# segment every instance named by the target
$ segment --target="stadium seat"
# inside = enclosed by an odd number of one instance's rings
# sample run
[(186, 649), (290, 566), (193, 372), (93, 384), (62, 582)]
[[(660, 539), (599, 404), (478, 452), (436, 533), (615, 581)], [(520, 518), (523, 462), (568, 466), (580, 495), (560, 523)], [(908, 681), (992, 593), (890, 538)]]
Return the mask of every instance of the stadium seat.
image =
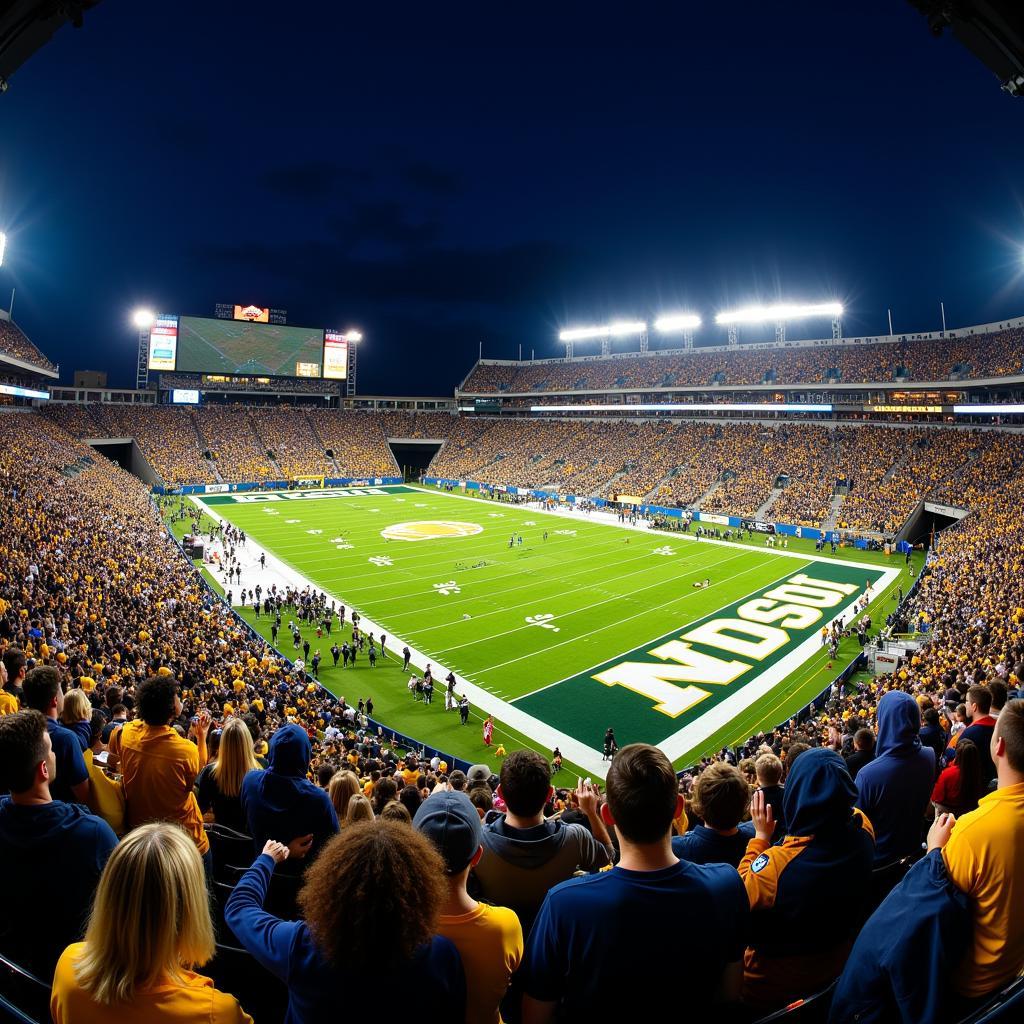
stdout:
[(897, 861), (875, 868), (872, 872), (871, 878), (870, 903), (865, 909), (865, 920), (878, 908), (888, 895), (902, 880), (910, 869), (913, 863), (913, 858), (906, 857)]
[(22, 1022), (26, 1024), (43, 1024), (51, 1020), (49, 1005), (50, 1001), (50, 985), (37, 977), (4, 954), (0, 955), (0, 1019)]
[(238, 947), (217, 944), (215, 958), (202, 969), (202, 973), (212, 978), (217, 988), (235, 995), (244, 1009), (262, 1024), (279, 1024), (283, 1019), (287, 1010), (288, 994), (286, 986), (260, 965), (250, 953)]
[(250, 865), (254, 859), (254, 848), (252, 838), (222, 825), (209, 824), (204, 827), (210, 843), (213, 859), (213, 875), (215, 879), (232, 882), (237, 879), (227, 869), (229, 865)]
[(236, 944), (238, 940), (226, 922), (225, 913), (227, 902), (233, 890), (233, 885), (217, 880), (212, 882), (215, 914), (215, 929), (218, 939), (227, 944)]
[[(292, 875), (275, 873), (272, 877), (264, 908), (276, 916), (288, 920), (293, 920), (299, 917), (297, 898), (303, 882), (301, 875)], [(229, 891), (249, 868), (230, 864), (225, 866), (222, 877), (214, 881)]]
[(1024, 1019), (1024, 975), (1018, 977), (992, 997), (983, 1006), (961, 1021), (960, 1024), (1009, 1024)]
[(783, 1024), (824, 1024), (828, 1015), (834, 991), (838, 981), (833, 981), (827, 988), (805, 998), (797, 1000), (782, 1008), (764, 1017), (758, 1019), (754, 1024), (772, 1024), (776, 1022)]

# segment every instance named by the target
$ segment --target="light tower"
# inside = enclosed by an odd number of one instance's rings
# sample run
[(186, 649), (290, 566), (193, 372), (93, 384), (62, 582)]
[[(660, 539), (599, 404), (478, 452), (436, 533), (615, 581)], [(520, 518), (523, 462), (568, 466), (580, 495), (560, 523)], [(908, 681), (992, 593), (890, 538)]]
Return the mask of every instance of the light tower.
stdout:
[(140, 308), (133, 313), (132, 322), (138, 330), (138, 350), (136, 388), (142, 390), (148, 387), (148, 376), (150, 332), (155, 320), (155, 314), (150, 309)]

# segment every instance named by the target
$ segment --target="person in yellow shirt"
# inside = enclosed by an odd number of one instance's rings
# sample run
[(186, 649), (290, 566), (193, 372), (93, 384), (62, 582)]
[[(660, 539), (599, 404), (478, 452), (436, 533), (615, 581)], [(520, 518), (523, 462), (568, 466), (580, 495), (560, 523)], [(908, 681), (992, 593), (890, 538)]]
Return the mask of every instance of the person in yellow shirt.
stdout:
[(253, 1024), (234, 996), (216, 989), (211, 980), (191, 970), (210, 961), (215, 953), (215, 940), (201, 858), (189, 836), (174, 824), (152, 823), (136, 829), (113, 851), (100, 880), (84, 941), (67, 946), (56, 966), (50, 1006), (54, 1024), (188, 1024), (197, 1020), (214, 1024)]
[(1024, 959), (1024, 876), (1020, 863), (1020, 851), (1024, 849), (1024, 700), (1009, 701), (996, 719), (989, 749), (996, 768), (998, 789), (980, 799), (977, 809), (952, 822), (935, 844), (943, 848), (943, 859), (952, 882), (971, 898), (973, 941), (953, 980), (955, 991), (967, 1001), (979, 1000), (1003, 985), (1020, 972)]
[(0, 715), (13, 714), (20, 710), (20, 702), (18, 692), (27, 672), (27, 659), (23, 651), (17, 648), (9, 648), (3, 652), (3, 656), (0, 660)]
[(154, 675), (139, 685), (137, 695), (137, 707), (140, 719), (129, 722), (109, 737), (109, 751), (112, 759), (116, 761), (122, 776), (126, 800), (126, 826), (130, 829), (149, 821), (172, 821), (182, 825), (192, 837), (200, 854), (207, 854), (209, 847), (198, 802), (192, 787), (207, 759), (206, 736), (210, 726), (210, 714), (202, 711), (194, 724), (197, 740), (196, 745), (179, 736), (169, 724), (181, 716), (182, 707), (175, 680), (170, 675)]
[(482, 857), (481, 823), (475, 807), (465, 793), (456, 791), (435, 792), (421, 804), (413, 820), (414, 827), (428, 837), (438, 849), (445, 862), (448, 885), (448, 897), (440, 918), (439, 933), (455, 945), (462, 959), (466, 978), (466, 1024), (501, 1024), (499, 1006), (522, 959), (524, 947), (523, 933), (517, 915), (508, 908), (482, 904), (469, 897), (466, 887), (469, 872)]
[(112, 779), (106, 774), (101, 763), (96, 760), (97, 756), (104, 755), (102, 736), (106, 720), (101, 711), (93, 711), (90, 720), (90, 746), (82, 753), (91, 781), (89, 802), (90, 810), (95, 814), (104, 819), (118, 837), (123, 836), (125, 831), (125, 799), (123, 787), (120, 782)]

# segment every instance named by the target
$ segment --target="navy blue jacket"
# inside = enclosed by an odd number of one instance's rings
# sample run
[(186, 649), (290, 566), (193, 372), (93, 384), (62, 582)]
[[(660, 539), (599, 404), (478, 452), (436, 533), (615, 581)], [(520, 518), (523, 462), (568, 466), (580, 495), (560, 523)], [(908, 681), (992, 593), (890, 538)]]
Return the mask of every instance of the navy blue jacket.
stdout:
[(935, 780), (935, 755), (931, 749), (922, 746), (920, 738), (920, 710), (914, 698), (902, 691), (890, 691), (881, 698), (878, 708), (878, 738), (875, 759), (861, 768), (856, 777), (857, 806), (872, 824), (875, 835), (875, 865), (883, 865), (920, 852), (923, 821)]
[(968, 898), (950, 880), (940, 851), (933, 852), (913, 866), (901, 883), (895, 887), (863, 927), (851, 952), (833, 998), (829, 1024), (941, 1024), (949, 1007), (948, 982), (967, 949), (972, 933)]
[(108, 824), (81, 805), (61, 801), (29, 806), (15, 804), (9, 796), (0, 798), (0, 876), (6, 880), (3, 910), (0, 914), (0, 947), (44, 979), (51, 980), (56, 962), (66, 946), (82, 937), (98, 880), (118, 839)]
[[(256, 855), (260, 853), (268, 838), (287, 844), (296, 838), (313, 834), (313, 845), (306, 863), (316, 856), (322, 846), (340, 830), (334, 807), (326, 791), (311, 783), (306, 777), (311, 757), (311, 746), (306, 732), (297, 725), (287, 724), (276, 731), (269, 744), (268, 769), (248, 771), (242, 782), (241, 799), (249, 833), (253, 838)], [(301, 871), (304, 862), (295, 861), (291, 873)]]
[(702, 824), (698, 824), (695, 828), (682, 835), (672, 838), (672, 852), (678, 858), (694, 864), (726, 864), (737, 868), (746, 851), (748, 835), (738, 829), (731, 835), (724, 835)]
[(407, 963), (391, 961), (381, 964), (381, 976), (376, 979), (332, 966), (320, 955), (305, 921), (283, 921), (262, 910), (275, 866), (271, 857), (260, 855), (234, 888), (225, 908), (225, 919), (232, 932), (257, 961), (288, 986), (289, 1002), (285, 1024), (311, 1024), (322, 1021), (334, 1023), (347, 1017), (342, 1007), (345, 993), (362, 991), (382, 994), (399, 1006), (414, 1007), (417, 1020), (461, 1022), (465, 1017), (465, 977), (460, 955), (453, 944), (444, 937), (434, 936), (429, 944), (421, 947)]

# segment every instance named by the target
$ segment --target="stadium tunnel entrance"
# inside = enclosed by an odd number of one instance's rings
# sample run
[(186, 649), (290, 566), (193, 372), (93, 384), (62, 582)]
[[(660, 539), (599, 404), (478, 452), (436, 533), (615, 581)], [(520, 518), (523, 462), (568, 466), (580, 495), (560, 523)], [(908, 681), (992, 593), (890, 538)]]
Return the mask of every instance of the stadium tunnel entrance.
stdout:
[(97, 443), (93, 441), (90, 445), (94, 451), (113, 462), (121, 468), (133, 472), (132, 453), (132, 441), (118, 442)]
[(913, 545), (933, 546), (932, 538), (958, 522), (968, 514), (966, 510), (954, 507), (927, 502), (922, 502), (917, 512), (910, 518), (900, 537)]
[(401, 438), (389, 439), (388, 444), (398, 464), (401, 468), (406, 480), (415, 480), (424, 474), (431, 461), (441, 448), (444, 442), (440, 439), (432, 440), (422, 440)]

